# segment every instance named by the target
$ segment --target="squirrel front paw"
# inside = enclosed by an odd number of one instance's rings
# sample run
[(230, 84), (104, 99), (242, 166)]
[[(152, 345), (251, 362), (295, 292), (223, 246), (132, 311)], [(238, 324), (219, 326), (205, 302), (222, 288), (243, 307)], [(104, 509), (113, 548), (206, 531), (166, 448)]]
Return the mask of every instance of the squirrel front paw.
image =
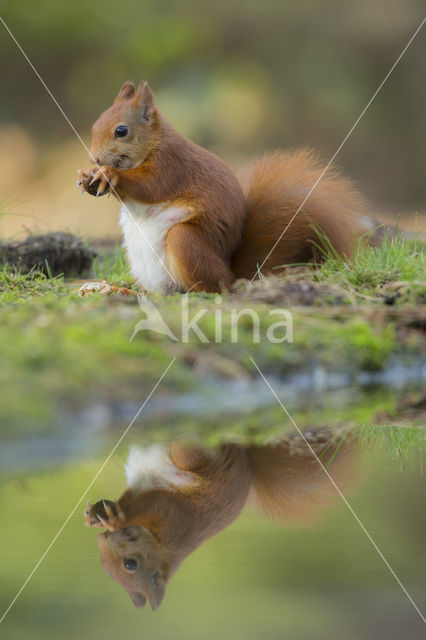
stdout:
[(119, 180), (117, 173), (111, 167), (105, 166), (97, 167), (87, 170), (79, 170), (78, 173), (77, 185), (80, 189), (81, 193), (87, 192), (91, 195), (98, 197), (110, 193), (110, 188), (115, 189)]
[(105, 528), (109, 531), (114, 531), (124, 527), (125, 516), (118, 503), (108, 500), (100, 500), (93, 505), (92, 506), (88, 500), (84, 514), (86, 526), (91, 527)]

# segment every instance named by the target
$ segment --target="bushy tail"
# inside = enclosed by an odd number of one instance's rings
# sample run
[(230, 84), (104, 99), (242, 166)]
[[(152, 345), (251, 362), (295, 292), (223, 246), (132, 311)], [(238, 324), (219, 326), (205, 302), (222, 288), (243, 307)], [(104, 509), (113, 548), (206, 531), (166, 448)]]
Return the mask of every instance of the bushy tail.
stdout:
[[(256, 269), (256, 265), (261, 265), (264, 273), (271, 271), (279, 265), (306, 262), (311, 259), (320, 260), (330, 245), (339, 256), (351, 255), (358, 239), (366, 234), (372, 233), (376, 225), (370, 214), (368, 204), (350, 180), (344, 177), (334, 167), (328, 168), (319, 162), (313, 152), (303, 149), (286, 153), (278, 151), (251, 162), (241, 173), (240, 181), (247, 200), (247, 217), (245, 230), (239, 247), (234, 254), (232, 268), (237, 277), (249, 277)], [(328, 239), (325, 247), (321, 238)]]
[[(250, 499), (268, 517), (279, 520), (286, 524), (299, 521), (309, 523), (315, 520), (319, 509), (332, 501), (339, 493), (304, 440), (300, 436), (290, 438), (265, 446), (251, 446), (248, 450), (254, 476), (254, 483)], [(305, 437), (312, 449), (318, 457), (337, 486), (345, 494), (356, 481), (355, 464), (355, 440), (347, 434), (338, 436), (326, 430)]]

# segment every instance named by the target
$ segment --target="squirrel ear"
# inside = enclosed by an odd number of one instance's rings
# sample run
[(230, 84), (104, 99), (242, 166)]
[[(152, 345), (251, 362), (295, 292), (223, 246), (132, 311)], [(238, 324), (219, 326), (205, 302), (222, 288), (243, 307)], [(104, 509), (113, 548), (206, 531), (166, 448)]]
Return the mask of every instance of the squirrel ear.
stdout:
[(149, 122), (151, 119), (155, 109), (154, 97), (152, 92), (147, 82), (143, 81), (139, 83), (133, 102), (136, 104), (140, 111), (141, 117), (144, 121)]
[(131, 591), (127, 589), (126, 590), (131, 599), (133, 603), (136, 607), (140, 608), (144, 606), (146, 602), (146, 598), (145, 597), (141, 592)]
[(154, 570), (150, 575), (148, 584), (146, 584), (144, 589), (146, 597), (147, 597), (152, 610), (156, 610), (164, 598), (166, 585), (164, 580), (159, 570)]
[(116, 97), (114, 104), (131, 98), (134, 96), (136, 91), (134, 83), (129, 81), (126, 81), (122, 86), (119, 92)]

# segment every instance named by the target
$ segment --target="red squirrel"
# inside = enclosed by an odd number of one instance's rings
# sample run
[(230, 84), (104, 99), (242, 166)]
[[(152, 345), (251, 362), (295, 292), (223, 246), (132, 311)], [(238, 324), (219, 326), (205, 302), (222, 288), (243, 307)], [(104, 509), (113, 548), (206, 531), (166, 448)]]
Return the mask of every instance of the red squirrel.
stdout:
[[(88, 504), (85, 513), (86, 525), (105, 528), (97, 537), (103, 567), (112, 578), (123, 586), (136, 606), (143, 607), (148, 599), (151, 609), (156, 609), (163, 599), (166, 585), (183, 560), (205, 541), (227, 527), (238, 517), (249, 498), (268, 516), (280, 520), (284, 523), (300, 520), (311, 521), (316, 510), (327, 503), (336, 492), (318, 461), (302, 438), (293, 437), (265, 446), (243, 446), (227, 444), (214, 451), (195, 446), (172, 444), (168, 450), (152, 445), (145, 450), (132, 447), (125, 469), (129, 487), (117, 501), (101, 500), (93, 505)], [(308, 441), (339, 488), (353, 479), (354, 441), (348, 436), (339, 440), (327, 432), (320, 432)]]
[(241, 278), (251, 279), (285, 265), (320, 260), (318, 228), (340, 256), (349, 256), (357, 240), (373, 228), (373, 222), (365, 215), (367, 203), (348, 179), (343, 177), (334, 169), (328, 169), (288, 228), (289, 223), (325, 169), (308, 149), (285, 153), (279, 151), (252, 162), (239, 180), (225, 161), (179, 134), (159, 111), (147, 82), (141, 82), (137, 88), (132, 82), (125, 82), (111, 107), (102, 114), (92, 127), (91, 156), (99, 166), (79, 172), (78, 184), (83, 191), (99, 196), (113, 192), (123, 203), (120, 219), (131, 272), (141, 287), (148, 291), (163, 291), (170, 288), (182, 291), (219, 292), (230, 287), (235, 280)]

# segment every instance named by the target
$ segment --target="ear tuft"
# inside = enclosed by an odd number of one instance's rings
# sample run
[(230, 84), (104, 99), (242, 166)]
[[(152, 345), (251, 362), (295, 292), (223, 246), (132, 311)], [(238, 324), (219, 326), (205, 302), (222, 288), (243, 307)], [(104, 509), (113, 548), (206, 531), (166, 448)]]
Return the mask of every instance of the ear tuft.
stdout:
[(141, 119), (148, 123), (151, 119), (155, 110), (154, 96), (147, 82), (141, 81), (138, 86), (138, 88), (134, 98), (134, 102), (135, 102), (140, 112)]
[(131, 98), (135, 95), (136, 89), (134, 83), (129, 81), (126, 81), (122, 86), (120, 90), (115, 99), (114, 104)]

